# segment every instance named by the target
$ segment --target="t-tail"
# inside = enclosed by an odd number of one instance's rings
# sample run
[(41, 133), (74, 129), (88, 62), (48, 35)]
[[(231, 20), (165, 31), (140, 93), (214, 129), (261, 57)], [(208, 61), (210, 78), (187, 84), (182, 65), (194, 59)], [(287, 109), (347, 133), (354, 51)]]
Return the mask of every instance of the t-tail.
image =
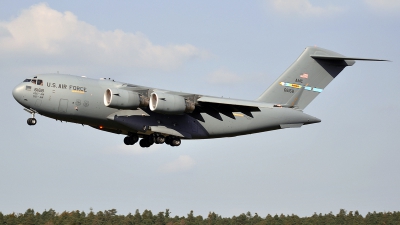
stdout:
[(321, 93), (330, 82), (347, 66), (352, 66), (356, 60), (379, 61), (389, 61), (387, 60), (347, 57), (332, 51), (317, 47), (307, 47), (305, 50), (293, 64), (256, 100), (259, 101), (273, 103), (277, 106), (304, 109), (317, 95)]

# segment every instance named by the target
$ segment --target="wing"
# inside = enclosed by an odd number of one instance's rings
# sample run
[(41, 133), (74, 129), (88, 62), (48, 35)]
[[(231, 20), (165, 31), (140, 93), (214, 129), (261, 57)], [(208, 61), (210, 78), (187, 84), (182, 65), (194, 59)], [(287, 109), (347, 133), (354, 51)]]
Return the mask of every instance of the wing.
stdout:
[(188, 113), (188, 115), (199, 120), (204, 122), (204, 120), (200, 113), (205, 113), (219, 120), (223, 120), (221, 114), (233, 119), (236, 119), (234, 113), (236, 112), (241, 113), (249, 117), (253, 117), (252, 111), (253, 112), (261, 111), (260, 108), (265, 107), (273, 107), (271, 104), (263, 102), (242, 100), (235, 99), (214, 97), (188, 93), (169, 91), (168, 90), (156, 89), (148, 87), (140, 86), (129, 84), (125, 84), (120, 88), (127, 90), (138, 92), (143, 95), (149, 97), (153, 91), (161, 91), (165, 93), (177, 95), (184, 97), (185, 99), (194, 103), (195, 105), (195, 109), (192, 113)]

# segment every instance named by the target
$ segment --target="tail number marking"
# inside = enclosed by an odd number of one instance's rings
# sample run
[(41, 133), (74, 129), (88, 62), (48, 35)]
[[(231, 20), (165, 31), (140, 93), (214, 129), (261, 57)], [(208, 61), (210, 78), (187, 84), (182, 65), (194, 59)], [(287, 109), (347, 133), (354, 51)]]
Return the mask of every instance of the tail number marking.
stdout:
[(284, 87), (284, 92), (293, 93), (294, 93), (294, 90), (293, 89), (285, 88)]

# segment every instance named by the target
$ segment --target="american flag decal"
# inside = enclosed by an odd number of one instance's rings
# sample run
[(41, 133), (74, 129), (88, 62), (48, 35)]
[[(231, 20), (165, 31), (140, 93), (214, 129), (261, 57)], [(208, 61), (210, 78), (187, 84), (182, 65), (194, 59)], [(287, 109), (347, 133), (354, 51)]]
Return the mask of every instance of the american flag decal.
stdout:
[(308, 79), (308, 74), (306, 73), (304, 73), (300, 75), (300, 78), (307, 79)]

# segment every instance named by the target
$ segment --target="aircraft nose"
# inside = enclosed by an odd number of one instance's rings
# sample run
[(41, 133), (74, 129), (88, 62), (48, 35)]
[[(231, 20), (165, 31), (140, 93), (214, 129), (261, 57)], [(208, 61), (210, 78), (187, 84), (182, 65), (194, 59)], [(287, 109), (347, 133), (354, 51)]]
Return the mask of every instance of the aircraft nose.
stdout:
[(17, 99), (16, 95), (17, 97), (17, 88), (14, 88), (12, 92), (12, 94), (15, 100), (16, 99)]
[(23, 88), (23, 84), (22, 86), (21, 84), (17, 86), (13, 89), (12, 94), (14, 98), (17, 102), (21, 102)]

